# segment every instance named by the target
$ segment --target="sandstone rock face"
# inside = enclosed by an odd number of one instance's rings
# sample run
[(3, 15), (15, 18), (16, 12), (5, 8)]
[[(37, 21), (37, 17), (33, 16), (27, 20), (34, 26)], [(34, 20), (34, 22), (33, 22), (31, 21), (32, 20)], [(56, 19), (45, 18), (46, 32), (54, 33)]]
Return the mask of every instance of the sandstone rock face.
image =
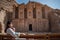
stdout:
[[(50, 27), (52, 32), (60, 32), (60, 12), (59, 12), (57, 10), (50, 13), (49, 13), (49, 22), (50, 22)], [(56, 11), (57, 11), (57, 12)]]
[(13, 0), (7, 1), (9, 0), (0, 0), (0, 7), (1, 7), (6, 10), (10, 12), (13, 12), (13, 5), (17, 5), (15, 1)]
[[(60, 10), (56, 9), (54, 9), (46, 5), (40, 4), (42, 3), (34, 2), (29, 2), (26, 4), (17, 4), (15, 0), (9, 0), (11, 1), (7, 0), (0, 0), (0, 21), (2, 25), (2, 33), (4, 31), (6, 24), (6, 23), (8, 20), (12, 20), (13, 24), (16, 29), (16, 31), (21, 32), (51, 32), (49, 31), (53, 32), (57, 32), (56, 31), (60, 32), (60, 31), (59, 27), (60, 28), (59, 25), (60, 27), (59, 22), (60, 22), (59, 19), (60, 16), (58, 15), (57, 17), (55, 13), (56, 13), (60, 14)], [(57, 25), (58, 27), (56, 27)], [(57, 11), (56, 12), (56, 10), (57, 10)], [(54, 11), (55, 11), (55, 12), (54, 13)], [(58, 16), (59, 16), (59, 17), (58, 18)]]
[[(17, 8), (18, 12), (17, 14), (16, 10), (17, 9), (15, 9), (15, 13), (12, 15), (16, 15), (13, 17), (13, 22), (14, 26), (16, 29), (16, 31), (25, 32), (30, 32), (31, 29), (31, 32), (48, 32), (49, 24), (48, 26), (49, 21), (48, 23), (48, 17), (47, 15), (47, 19), (46, 16), (44, 19), (43, 17), (44, 13), (42, 13), (46, 10), (44, 8), (44, 11), (42, 11), (42, 7), (46, 8), (43, 6), (43, 5), (36, 2), (29, 2), (29, 3), (25, 5), (26, 4), (21, 4), (17, 7), (14, 7)], [(15, 17), (19, 16), (18, 17), (18, 18)], [(48, 7), (48, 6), (47, 5), (47, 7)], [(47, 14), (48, 15), (48, 12)], [(17, 23), (17, 24), (16, 25), (16, 23)]]
[(6, 25), (4, 24), (6, 24), (5, 21), (6, 23), (8, 19), (7, 18), (7, 14), (8, 12), (13, 13), (13, 5), (15, 5), (15, 4), (14, 0), (9, 1), (7, 0), (0, 0), (0, 20), (2, 27), (2, 33), (4, 33), (4, 30)]

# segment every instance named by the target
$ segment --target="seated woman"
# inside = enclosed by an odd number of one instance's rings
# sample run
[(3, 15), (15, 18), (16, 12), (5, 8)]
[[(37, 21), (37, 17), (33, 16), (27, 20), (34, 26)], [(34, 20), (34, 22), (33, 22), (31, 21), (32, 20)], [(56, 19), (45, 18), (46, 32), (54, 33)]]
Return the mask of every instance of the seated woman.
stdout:
[(19, 36), (18, 36), (16, 35), (15, 28), (13, 26), (12, 21), (8, 21), (7, 24), (7, 26), (5, 30), (6, 33), (11, 35), (12, 36), (16, 38), (20, 38), (19, 37), (20, 35), (19, 34), (21, 33), (18, 33)]

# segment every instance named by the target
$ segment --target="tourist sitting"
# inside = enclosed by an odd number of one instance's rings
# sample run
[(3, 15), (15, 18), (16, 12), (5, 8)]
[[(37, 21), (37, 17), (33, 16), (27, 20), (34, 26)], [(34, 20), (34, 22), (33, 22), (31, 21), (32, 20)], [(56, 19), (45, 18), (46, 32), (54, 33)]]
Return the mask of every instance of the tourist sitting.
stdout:
[(17, 36), (15, 30), (15, 28), (13, 26), (12, 21), (8, 21), (7, 24), (5, 31), (8, 35), (9, 34), (17, 40), (19, 40), (20, 33), (19, 32)]

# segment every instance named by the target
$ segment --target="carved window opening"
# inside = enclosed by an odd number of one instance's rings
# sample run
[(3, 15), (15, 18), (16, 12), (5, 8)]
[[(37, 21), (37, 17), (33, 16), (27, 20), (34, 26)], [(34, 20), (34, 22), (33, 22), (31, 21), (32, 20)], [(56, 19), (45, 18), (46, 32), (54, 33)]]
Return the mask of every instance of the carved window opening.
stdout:
[(15, 7), (15, 17), (17, 20), (18, 16), (18, 7)]
[(32, 24), (29, 24), (29, 31), (32, 31)]
[(27, 18), (27, 8), (25, 8), (24, 11), (24, 18)]
[(33, 8), (33, 18), (36, 18), (36, 8)]

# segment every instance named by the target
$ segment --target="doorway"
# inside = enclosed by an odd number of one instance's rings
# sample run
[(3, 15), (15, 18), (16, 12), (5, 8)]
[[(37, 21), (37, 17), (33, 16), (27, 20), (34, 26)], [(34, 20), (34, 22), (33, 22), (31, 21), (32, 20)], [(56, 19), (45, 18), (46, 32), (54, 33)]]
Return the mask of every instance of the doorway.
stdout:
[(29, 31), (32, 31), (32, 24), (29, 24)]

